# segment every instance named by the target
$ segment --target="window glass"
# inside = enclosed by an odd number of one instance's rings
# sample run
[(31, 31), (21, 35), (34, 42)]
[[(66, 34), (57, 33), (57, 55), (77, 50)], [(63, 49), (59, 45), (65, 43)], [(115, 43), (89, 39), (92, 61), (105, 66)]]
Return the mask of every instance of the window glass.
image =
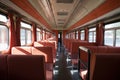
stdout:
[(26, 32), (27, 44), (29, 44), (33, 41), (30, 40), (32, 40), (31, 31), (30, 30), (26, 30)]
[(89, 42), (92, 42), (93, 40), (93, 32), (89, 32)]
[(0, 25), (0, 51), (7, 49), (9, 45), (9, 31), (7, 27), (2, 25)]
[(9, 28), (6, 26), (2, 24), (6, 24), (7, 20), (8, 20), (6, 16), (2, 14), (0, 14), (0, 22), (3, 22), (1, 23), (0, 24), (0, 51), (5, 50), (8, 48), (9, 44)]
[(120, 47), (120, 30), (119, 28), (116, 32), (116, 46), (119, 47)]
[(21, 22), (21, 27), (28, 28), (26, 29), (31, 29), (31, 25), (27, 24), (23, 22)]
[(105, 30), (104, 41), (105, 45), (108, 45), (113, 46), (113, 40), (114, 42), (113, 34), (113, 30), (107, 30), (106, 32)]
[(21, 45), (25, 45), (26, 41), (25, 43), (25, 29), (21, 29), (21, 33), (20, 31), (21, 35)]
[(76, 39), (78, 39), (78, 31), (76, 31)]
[(118, 22), (114, 23), (105, 25), (105, 29), (115, 28), (119, 26), (120, 26), (120, 22)]
[(60, 38), (60, 32), (58, 35), (58, 38)]
[(22, 22), (21, 23), (21, 30), (20, 34), (21, 32), (20, 38), (21, 36), (21, 45), (26, 45), (31, 43), (32, 41), (32, 34), (31, 27), (33, 27), (29, 24)]
[(0, 21), (3, 22), (7, 22), (7, 17), (1, 14), (0, 15)]
[(85, 36), (85, 31), (83, 30), (81, 30), (81, 40), (84, 40)]
[(41, 29), (37, 28), (37, 41), (40, 41), (41, 39), (41, 35), (40, 30)]
[(96, 42), (96, 28), (90, 28), (89, 31), (89, 42)]

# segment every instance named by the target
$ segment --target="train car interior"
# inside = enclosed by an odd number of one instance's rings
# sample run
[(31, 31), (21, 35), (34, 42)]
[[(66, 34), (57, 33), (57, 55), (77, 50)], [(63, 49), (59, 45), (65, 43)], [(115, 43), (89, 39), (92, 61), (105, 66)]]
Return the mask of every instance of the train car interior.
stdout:
[(120, 0), (0, 0), (0, 80), (120, 80)]

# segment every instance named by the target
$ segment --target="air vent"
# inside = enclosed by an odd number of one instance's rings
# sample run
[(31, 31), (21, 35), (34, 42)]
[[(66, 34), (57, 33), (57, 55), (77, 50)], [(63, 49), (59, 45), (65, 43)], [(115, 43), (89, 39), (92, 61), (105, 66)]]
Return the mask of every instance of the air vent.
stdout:
[(62, 15), (60, 16), (64, 15), (62, 16), (68, 15), (68, 12), (57, 12), (57, 15)]
[(58, 21), (65, 21), (65, 19), (58, 19)]
[(57, 23), (60, 24), (65, 24), (63, 23)]
[(73, 0), (56, 0), (57, 3), (73, 3)]

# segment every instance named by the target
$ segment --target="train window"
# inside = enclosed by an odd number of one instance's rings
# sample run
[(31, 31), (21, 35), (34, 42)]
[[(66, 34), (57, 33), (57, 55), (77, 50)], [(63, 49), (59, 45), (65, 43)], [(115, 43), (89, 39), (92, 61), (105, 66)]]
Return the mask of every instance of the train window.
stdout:
[(96, 42), (96, 28), (90, 28), (89, 31), (89, 42)]
[(68, 39), (69, 38), (69, 34), (66, 34), (65, 38)]
[(21, 30), (20, 34), (21, 32), (20, 36), (21, 40), (21, 45), (26, 45), (31, 43), (32, 41), (32, 36), (31, 27), (33, 27), (29, 24), (22, 22), (21, 23)]
[(119, 47), (120, 45), (120, 29), (116, 30), (116, 46)]
[(85, 38), (85, 30), (81, 30), (81, 40), (84, 40)]
[[(7, 27), (2, 25), (0, 25), (0, 51), (7, 49), (9, 45), (9, 31)], [(3, 48), (3, 46), (4, 46), (4, 47)]]
[(41, 31), (38, 27), (37, 30), (37, 41), (40, 41), (42, 37), (41, 32)]
[[(8, 48), (9, 44), (9, 28), (5, 25), (7, 21), (8, 20), (6, 16), (2, 14), (0, 14), (0, 51), (5, 50)], [(4, 47), (3, 48), (3, 46), (4, 46)]]
[(75, 39), (75, 35), (76, 37), (75, 32), (76, 31), (72, 32), (72, 39)]
[(76, 39), (78, 39), (78, 31), (76, 31)]
[(115, 22), (117, 23), (106, 24), (105, 27), (104, 40), (104, 45), (115, 46), (120, 46), (120, 34), (119, 36), (120, 32), (120, 22)]

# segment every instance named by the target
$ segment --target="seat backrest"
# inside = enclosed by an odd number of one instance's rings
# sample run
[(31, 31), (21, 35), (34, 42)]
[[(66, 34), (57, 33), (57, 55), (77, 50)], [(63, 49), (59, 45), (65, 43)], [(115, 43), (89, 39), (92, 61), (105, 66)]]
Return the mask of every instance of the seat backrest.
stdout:
[(49, 63), (53, 63), (53, 58), (52, 47), (32, 47), (32, 55), (41, 55), (45, 56), (45, 62)]
[(20, 47), (22, 46), (17, 46), (12, 48), (11, 54), (16, 55), (32, 55), (31, 47), (27, 46), (23, 47), (24, 46)]
[(34, 46), (37, 47), (43, 47), (45, 45), (39, 42), (34, 42)]
[(119, 53), (117, 54), (113, 53), (109, 54), (104, 53), (106, 54), (101, 53), (103, 54), (99, 53), (101, 54), (96, 54), (91, 62), (91, 79), (89, 80), (120, 80), (120, 54)]
[(22, 55), (9, 55), (7, 61), (8, 59), (8, 74), (9, 80), (46, 80), (45, 70), (45, 66), (44, 62), (45, 64), (44, 57), (45, 56), (35, 55), (26, 55), (28, 56)]
[(0, 55), (0, 80), (7, 80), (7, 55)]

